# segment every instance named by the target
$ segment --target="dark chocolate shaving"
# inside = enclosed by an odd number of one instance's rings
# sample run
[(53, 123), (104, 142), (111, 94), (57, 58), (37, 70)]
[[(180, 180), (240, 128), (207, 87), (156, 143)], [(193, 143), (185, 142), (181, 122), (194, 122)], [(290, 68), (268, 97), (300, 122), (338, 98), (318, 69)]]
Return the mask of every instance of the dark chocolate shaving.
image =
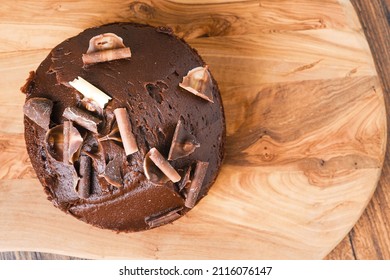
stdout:
[(53, 102), (50, 100), (45, 98), (35, 97), (36, 98), (31, 98), (27, 100), (23, 107), (23, 111), (26, 116), (33, 121), (38, 125), (44, 129), (47, 130), (49, 129), (50, 120), (50, 116), (52, 111), (53, 106)]
[(74, 165), (67, 165), (67, 167), (71, 168), (72, 174), (73, 189), (77, 192), (77, 189), (80, 178), (77, 173), (76, 169), (75, 169)]
[[(181, 192), (189, 187), (191, 183), (191, 179), (190, 178), (192, 168), (193, 167), (189, 166), (179, 186), (179, 192)], [(184, 193), (186, 197), (186, 192), (184, 192)]]
[(80, 158), (80, 166), (79, 170), (80, 176), (80, 180), (78, 184), (78, 186), (76, 190), (78, 194), (79, 197), (85, 199), (89, 197), (90, 196), (91, 182), (92, 162), (91, 158), (89, 156), (85, 155), (81, 155)]
[(175, 209), (161, 215), (157, 216), (152, 216), (145, 218), (145, 223), (151, 228), (153, 228), (170, 223), (177, 219), (181, 216), (178, 212), (182, 210), (182, 207)]
[(75, 122), (81, 126), (94, 133), (98, 133), (98, 126), (101, 122), (101, 120), (93, 116), (87, 112), (79, 108), (75, 107), (68, 107), (63, 111), (63, 116), (68, 119)]
[(188, 208), (193, 208), (195, 205), (198, 199), (199, 194), (206, 174), (209, 163), (208, 162), (204, 162), (198, 161), (196, 165), (193, 178), (191, 184), (189, 188), (185, 202), (185, 206)]
[(63, 127), (65, 127), (61, 124), (54, 127), (50, 129), (46, 132), (45, 141), (45, 148), (47, 153), (50, 157), (56, 161), (63, 162), (64, 136), (63, 131)]
[(64, 139), (63, 146), (63, 162), (67, 164), (71, 163), (72, 164), (76, 161), (80, 151), (80, 149), (82, 145), (83, 139), (79, 132), (73, 125), (72, 121), (64, 121), (63, 128)]
[(169, 153), (168, 158), (168, 160), (175, 160), (189, 155), (194, 152), (196, 148), (200, 147), (200, 145), (197, 141), (195, 137), (186, 130), (185, 129), (183, 125), (181, 120), (179, 119), (178, 123), (177, 123)]
[(100, 142), (105, 141), (111, 140), (113, 141), (122, 142), (121, 135), (120, 137), (119, 129), (117, 124), (116, 122), (113, 126), (113, 127), (109, 134), (106, 135), (100, 138), (99, 139)]
[(98, 176), (97, 179), (101, 189), (104, 192), (109, 192), (110, 190), (110, 188), (111, 184), (107, 182), (107, 181), (104, 177)]
[(106, 164), (104, 152), (104, 149), (101, 143), (98, 141), (91, 135), (89, 135), (84, 142), (85, 142), (83, 147), (82, 148), (82, 153), (88, 156), (92, 159), (94, 169), (95, 169), (98, 174), (103, 174), (106, 167)]
[(116, 124), (117, 125), (113, 111), (110, 105), (108, 104), (105, 109), (104, 112), (104, 124), (102, 133), (107, 134), (114, 129), (114, 125)]
[(131, 50), (123, 44), (123, 39), (115, 34), (113, 33), (105, 33), (96, 36), (90, 39), (89, 46), (86, 54), (83, 54), (82, 58), (84, 65), (88, 65), (103, 62), (127, 58), (131, 58)]
[(123, 180), (121, 172), (121, 166), (123, 161), (122, 157), (118, 156), (117, 156), (107, 164), (103, 174), (102, 176), (105, 178), (107, 182), (114, 186), (119, 188), (123, 186)]

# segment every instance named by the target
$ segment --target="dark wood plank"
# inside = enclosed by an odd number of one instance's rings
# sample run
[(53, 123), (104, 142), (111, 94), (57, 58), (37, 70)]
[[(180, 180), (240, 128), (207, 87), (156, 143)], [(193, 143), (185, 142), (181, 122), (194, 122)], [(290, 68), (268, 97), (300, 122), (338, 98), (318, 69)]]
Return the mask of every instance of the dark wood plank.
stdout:
[(328, 255), (325, 259), (328, 260), (353, 260), (355, 259), (355, 255), (352, 246), (350, 237), (349, 233), (338, 245), (332, 252), (332, 253)]
[[(390, 143), (388, 142), (385, 162), (381, 178), (377, 189), (369, 205), (358, 222), (349, 234), (346, 242), (350, 241), (350, 245), (356, 259), (390, 259), (390, 154)], [(390, 7), (390, 0), (374, 0), (370, 1), (362, 0), (351, 0), (358, 14), (371, 49), (384, 92), (386, 106), (387, 112), (390, 112)], [(344, 259), (344, 250), (349, 250), (347, 246), (342, 241), (327, 257), (327, 259)], [(390, 131), (390, 117), (387, 113), (388, 135)]]
[[(385, 163), (379, 185), (370, 203), (360, 219), (351, 232), (352, 247), (354, 248), (355, 254), (357, 259), (381, 259), (390, 260), (390, 193), (390, 153), (388, 148)], [(388, 94), (385, 98), (389, 98)]]
[(57, 254), (34, 252), (21, 251), (19, 252), (0, 252), (0, 260), (81, 260), (80, 258), (76, 258), (74, 257)]
[(387, 9), (387, 14), (390, 10), (390, 0), (385, 0), (385, 2), (384, 3)]

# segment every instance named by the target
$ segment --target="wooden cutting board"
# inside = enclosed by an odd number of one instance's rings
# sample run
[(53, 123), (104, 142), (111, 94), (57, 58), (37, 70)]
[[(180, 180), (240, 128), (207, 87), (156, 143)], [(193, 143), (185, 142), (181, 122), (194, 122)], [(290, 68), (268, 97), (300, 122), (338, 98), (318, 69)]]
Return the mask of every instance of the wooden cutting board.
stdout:
[[(346, 0), (317, 0), (213, 1), (209, 0), (139, 1), (74, 1), (63, 3), (52, 1), (7, 1), (2, 1), (0, 13), (0, 33), (2, 37), (0, 48), (0, 251), (28, 250), (50, 252), (89, 258), (173, 259), (321, 259), (337, 245), (353, 226), (366, 206), (376, 187), (383, 163), (386, 140), (386, 115), (382, 91), (367, 42), (352, 5)], [(34, 70), (55, 45), (89, 27), (115, 21), (129, 21), (170, 26), (178, 36), (185, 38), (205, 59), (219, 84), (223, 98), (227, 122), (227, 155), (219, 177), (208, 196), (186, 216), (170, 225), (140, 233), (120, 234), (94, 228), (60, 212), (48, 202), (30, 164), (23, 139), (22, 106), (25, 98), (19, 91), (30, 70)]]

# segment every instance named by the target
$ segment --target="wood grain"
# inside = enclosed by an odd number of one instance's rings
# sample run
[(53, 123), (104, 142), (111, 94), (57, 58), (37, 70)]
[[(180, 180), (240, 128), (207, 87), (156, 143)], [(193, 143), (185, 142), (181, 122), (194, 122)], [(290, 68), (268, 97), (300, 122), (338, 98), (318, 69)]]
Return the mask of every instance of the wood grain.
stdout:
[[(0, 27), (8, 33), (0, 51), (0, 70), (6, 79), (0, 84), (4, 90), (1, 95), (0, 128), (1, 169), (0, 176), (0, 251), (41, 251), (90, 258), (209, 259), (215, 258), (234, 259), (321, 259), (341, 241), (358, 219), (373, 194), (382, 168), (386, 141), (386, 115), (382, 91), (370, 50), (350, 1), (320, 0), (270, 1), (144, 1), (94, 4), (94, 0), (63, 3), (49, 1), (26, 1), (6, 1), (2, 8)], [(227, 125), (227, 155), (220, 176), (207, 197), (185, 217), (171, 225), (137, 234), (118, 234), (93, 228), (60, 212), (47, 201), (30, 166), (23, 140), (22, 112), (23, 97), (18, 91), (29, 71), (36, 68), (54, 45), (89, 26), (124, 20), (169, 26), (196, 48), (206, 61), (219, 83), (225, 106)]]
[[(366, 210), (355, 226), (346, 238), (328, 257), (331, 259), (342, 259), (345, 248), (344, 244), (349, 243), (349, 246), (354, 253), (354, 258), (359, 259), (390, 259), (390, 210), (389, 206), (390, 198), (390, 156), (388, 148), (381, 178), (377, 189), (371, 201)], [(358, 13), (373, 54), (380, 79), (384, 92), (385, 101), (387, 110), (389, 110), (390, 100), (390, 19), (390, 0), (383, 1), (379, 0), (371, 1), (353, 0), (352, 2)], [(389, 126), (389, 113), (387, 116), (387, 123)]]

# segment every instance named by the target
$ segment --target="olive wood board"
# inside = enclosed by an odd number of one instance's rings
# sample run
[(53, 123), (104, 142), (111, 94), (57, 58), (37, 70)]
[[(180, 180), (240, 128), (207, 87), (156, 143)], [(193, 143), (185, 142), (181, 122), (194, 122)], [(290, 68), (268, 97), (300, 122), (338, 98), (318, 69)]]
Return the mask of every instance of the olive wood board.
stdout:
[[(354, 9), (349, 1), (337, 0), (194, 1), (101, 1), (97, 6), (96, 1), (13, 1), (5, 0), (0, 10), (0, 28), (3, 43), (0, 47), (0, 251), (37, 251), (63, 254), (86, 258), (145, 259), (322, 259), (343, 239), (361, 215), (375, 190), (382, 168), (386, 144), (386, 113), (382, 91), (369, 47)], [(187, 215), (171, 224), (144, 232), (132, 233), (117, 233), (92, 227), (56, 209), (47, 199), (30, 163), (24, 142), (22, 105), (25, 97), (19, 91), (30, 71), (35, 69), (55, 45), (89, 27), (117, 21), (131, 21), (168, 26), (201, 54), (218, 82), (224, 103), (227, 125), (226, 157), (217, 180), (207, 196)]]

